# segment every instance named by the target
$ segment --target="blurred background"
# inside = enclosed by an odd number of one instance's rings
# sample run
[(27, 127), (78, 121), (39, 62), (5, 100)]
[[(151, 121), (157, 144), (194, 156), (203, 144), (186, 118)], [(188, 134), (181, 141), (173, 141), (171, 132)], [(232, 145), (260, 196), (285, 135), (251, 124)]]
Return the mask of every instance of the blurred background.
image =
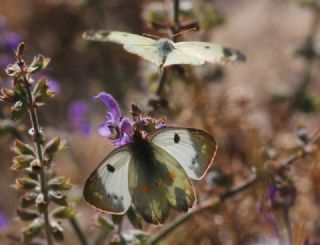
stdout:
[[(182, 34), (177, 40), (196, 40), (216, 42), (239, 50), (247, 56), (247, 63), (226, 66), (207, 64), (200, 67), (173, 67), (168, 69), (167, 76), (161, 95), (164, 105), (154, 111), (156, 116), (167, 116), (168, 124), (205, 129), (218, 140), (219, 148), (215, 163), (205, 179), (194, 183), (199, 202), (220, 194), (246, 181), (256, 173), (262, 178), (255, 186), (228, 200), (218, 207), (207, 210), (197, 215), (168, 235), (162, 244), (289, 244), (291, 235), (291, 244), (320, 244), (320, 180), (319, 155), (316, 150), (307, 157), (293, 165), (286, 173), (287, 187), (280, 209), (272, 205), (275, 196), (269, 197), (273, 181), (266, 172), (279, 166), (280, 162), (301, 146), (301, 130), (309, 136), (319, 131), (320, 88), (318, 28), (320, 2), (309, 0), (268, 0), (262, 1), (180, 0), (180, 23), (199, 22), (200, 30)], [(148, 33), (166, 37), (169, 32), (155, 29), (152, 21), (167, 24), (173, 23), (173, 2), (169, 0), (159, 1), (109, 0), (41, 0), (0, 0), (0, 77), (1, 87), (8, 87), (11, 83), (3, 70), (13, 59), (13, 50), (21, 40), (27, 44), (26, 55), (30, 62), (35, 54), (42, 54), (51, 58), (51, 63), (43, 73), (50, 81), (50, 87), (59, 94), (44, 107), (39, 110), (40, 124), (49, 137), (60, 136), (67, 141), (67, 148), (58, 154), (54, 162), (54, 169), (58, 174), (69, 177), (74, 187), (67, 195), (78, 213), (79, 222), (92, 245), (99, 234), (99, 229), (94, 226), (95, 211), (83, 202), (82, 189), (87, 177), (105, 155), (113, 149), (109, 141), (98, 135), (96, 128), (105, 118), (106, 109), (100, 102), (92, 100), (101, 90), (110, 93), (119, 101), (124, 115), (130, 116), (130, 103), (137, 102), (146, 114), (152, 109), (151, 102), (160, 99), (155, 93), (157, 88), (157, 68), (137, 57), (124, 51), (120, 45), (87, 41), (81, 38), (83, 32), (90, 29), (103, 29), (125, 31), (138, 34)], [(26, 133), (30, 126), (27, 115), (19, 122), (10, 121), (9, 107), (0, 103), (0, 244), (18, 244), (19, 232), (24, 223), (16, 217), (16, 210), (19, 206), (19, 194), (10, 187), (18, 173), (10, 170), (12, 155), (10, 148), (16, 136), (7, 128), (13, 128), (30, 140)], [(58, 244), (79, 244), (66, 221), (65, 241)], [(155, 235), (162, 227), (144, 224), (143, 229)], [(180, 214), (172, 212), (166, 224)], [(130, 222), (125, 222), (124, 229), (130, 229)], [(106, 239), (103, 244), (109, 244), (110, 240)]]

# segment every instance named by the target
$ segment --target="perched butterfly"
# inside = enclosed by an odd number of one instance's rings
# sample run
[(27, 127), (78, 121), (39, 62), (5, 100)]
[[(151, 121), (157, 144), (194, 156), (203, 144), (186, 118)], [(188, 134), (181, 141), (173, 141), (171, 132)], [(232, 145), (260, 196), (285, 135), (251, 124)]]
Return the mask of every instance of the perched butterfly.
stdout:
[(144, 136), (138, 131), (134, 131), (132, 142), (115, 149), (109, 154), (105, 158), (93, 172), (87, 180), (84, 189), (84, 197), (87, 202), (99, 210), (114, 214), (124, 214), (132, 204), (147, 222), (157, 224), (161, 224), (169, 214), (171, 208), (180, 211), (188, 211), (188, 208), (192, 207), (196, 201), (196, 197), (194, 189), (190, 179), (198, 180), (202, 178), (210, 167), (217, 151), (217, 144), (214, 138), (207, 133), (201, 130), (189, 128), (184, 128), (166, 127), (153, 132)]
[(218, 44), (207, 42), (178, 42), (176, 43), (169, 39), (163, 38), (156, 40), (143, 36), (124, 32), (99, 30), (101, 31), (90, 31), (83, 34), (84, 39), (98, 41), (108, 41), (118, 43), (123, 45), (124, 49), (141, 57), (150, 62), (154, 63), (160, 68), (172, 65), (181, 64), (201, 65), (206, 62), (215, 63), (237, 62), (245, 61), (245, 56), (238, 51), (230, 48), (226, 48)]

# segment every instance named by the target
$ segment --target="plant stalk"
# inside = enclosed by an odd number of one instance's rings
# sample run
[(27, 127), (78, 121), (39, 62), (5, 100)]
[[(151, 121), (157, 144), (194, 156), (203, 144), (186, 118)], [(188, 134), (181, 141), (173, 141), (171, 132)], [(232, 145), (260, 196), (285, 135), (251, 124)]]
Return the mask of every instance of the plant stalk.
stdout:
[(24, 62), (18, 55), (18, 62), (20, 69), (23, 74), (23, 85), (26, 91), (27, 95), (27, 99), (29, 107), (28, 110), (33, 130), (33, 140), (34, 140), (37, 152), (37, 157), (41, 165), (41, 169), (39, 175), (40, 186), (44, 199), (44, 203), (45, 203), (43, 211), (45, 232), (48, 244), (49, 245), (53, 245), (53, 240), (51, 234), (50, 222), (49, 217), (48, 206), (49, 202), (47, 186), (47, 181), (45, 167), (46, 167), (43, 160), (43, 148), (39, 123), (37, 113), (33, 103), (34, 100), (32, 94), (31, 90), (31, 86), (28, 81), (26, 76), (26, 72), (24, 68)]

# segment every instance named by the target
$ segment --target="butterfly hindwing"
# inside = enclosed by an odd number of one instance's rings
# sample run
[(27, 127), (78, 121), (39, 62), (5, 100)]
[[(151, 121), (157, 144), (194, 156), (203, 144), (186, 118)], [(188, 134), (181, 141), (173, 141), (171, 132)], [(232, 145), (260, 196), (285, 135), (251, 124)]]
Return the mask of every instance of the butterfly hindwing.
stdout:
[(225, 63), (232, 62), (230, 63), (246, 61), (245, 60), (245, 56), (238, 51), (234, 49), (224, 47), (219, 44), (212, 43), (208, 42), (177, 42), (179, 43), (175, 43), (175, 48), (183, 52), (191, 54), (205, 61), (212, 63)]
[(200, 65), (206, 62), (205, 61), (205, 60), (200, 57), (194, 55), (175, 48), (166, 58), (165, 62), (163, 65), (164, 67), (172, 65), (181, 64), (185, 64)]
[(131, 203), (131, 198), (128, 187), (128, 173), (131, 156), (130, 152), (127, 146), (123, 146), (116, 149), (109, 154), (99, 165), (88, 178), (85, 184), (83, 194), (86, 201), (100, 211), (105, 211), (110, 213), (121, 214), (126, 212)]
[(133, 149), (133, 157), (129, 167), (129, 187), (132, 198), (132, 202), (136, 208), (146, 221), (156, 224), (161, 224), (169, 214), (171, 208), (180, 211), (186, 211), (195, 203), (195, 194), (192, 184), (183, 169), (176, 160), (165, 151), (159, 147), (149, 142), (145, 141), (144, 146), (139, 145), (139, 149)]
[(217, 149), (217, 144), (214, 138), (205, 132), (201, 130), (189, 128), (178, 128), (169, 127), (157, 130), (156, 132), (149, 136), (150, 141), (164, 150), (174, 158), (176, 159), (179, 164), (183, 167), (189, 177), (197, 180), (202, 178), (211, 165), (215, 156)]

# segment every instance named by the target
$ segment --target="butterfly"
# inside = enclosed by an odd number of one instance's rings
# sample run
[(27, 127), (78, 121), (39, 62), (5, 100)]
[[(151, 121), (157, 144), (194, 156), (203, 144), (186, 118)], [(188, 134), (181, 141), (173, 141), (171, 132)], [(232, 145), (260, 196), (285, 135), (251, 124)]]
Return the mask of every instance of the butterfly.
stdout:
[(217, 144), (214, 138), (204, 131), (198, 129), (186, 128), (167, 127), (158, 130), (143, 137), (141, 133), (137, 131), (134, 132), (132, 142), (117, 148), (107, 155), (89, 177), (85, 184), (83, 194), (86, 201), (95, 208), (101, 211), (113, 214), (124, 214), (133, 203), (135, 208), (147, 222), (155, 224), (162, 224), (168, 216), (171, 209), (187, 212), (196, 202), (196, 195), (190, 179), (199, 180), (203, 177), (212, 164), (217, 150)]
[(172, 65), (183, 64), (200, 65), (206, 62), (214, 63), (241, 62), (246, 60), (246, 57), (238, 51), (234, 49), (224, 47), (218, 44), (207, 42), (178, 42), (176, 43), (169, 39), (163, 38), (156, 40), (143, 36), (124, 32), (99, 30), (101, 31), (88, 31), (83, 34), (84, 39), (103, 42), (108, 41), (117, 43), (123, 45), (124, 49), (131, 53), (135, 54), (150, 62), (155, 64), (161, 68)]

